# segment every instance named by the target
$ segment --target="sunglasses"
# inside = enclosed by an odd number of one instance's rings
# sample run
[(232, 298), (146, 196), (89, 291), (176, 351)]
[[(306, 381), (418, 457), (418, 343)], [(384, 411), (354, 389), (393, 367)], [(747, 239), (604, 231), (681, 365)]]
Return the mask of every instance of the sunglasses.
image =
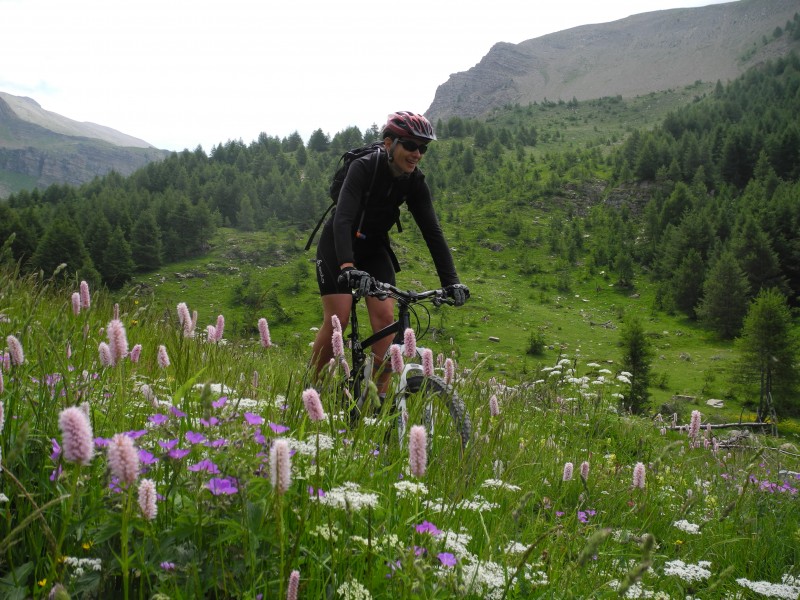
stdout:
[(409, 152), (413, 152), (418, 150), (421, 154), (425, 154), (428, 148), (428, 144), (418, 144), (411, 140), (403, 139), (399, 139), (398, 142), (405, 150)]

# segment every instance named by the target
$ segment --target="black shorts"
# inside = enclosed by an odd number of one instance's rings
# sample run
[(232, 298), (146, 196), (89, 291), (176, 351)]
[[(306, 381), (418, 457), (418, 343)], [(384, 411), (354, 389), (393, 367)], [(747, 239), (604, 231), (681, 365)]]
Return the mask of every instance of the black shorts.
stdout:
[[(388, 241), (382, 241), (368, 243), (361, 240), (354, 240), (353, 248), (355, 268), (366, 272), (380, 281), (394, 285), (396, 283), (394, 262), (388, 246)], [(337, 279), (340, 271), (336, 253), (332, 227), (326, 225), (323, 229), (317, 248), (316, 261), (316, 274), (320, 295), (325, 295), (350, 292), (346, 286), (339, 286)]]

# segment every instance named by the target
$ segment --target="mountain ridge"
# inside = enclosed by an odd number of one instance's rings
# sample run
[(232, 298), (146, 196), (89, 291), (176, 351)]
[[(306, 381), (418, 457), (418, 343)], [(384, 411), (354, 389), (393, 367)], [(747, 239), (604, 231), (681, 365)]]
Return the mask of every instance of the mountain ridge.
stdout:
[(33, 99), (0, 92), (0, 199), (24, 188), (36, 187), (43, 188), (53, 184), (65, 184), (80, 185), (114, 170), (124, 176), (129, 175), (150, 162), (163, 159), (170, 152), (157, 149), (145, 141), (95, 123), (82, 123), (45, 110)]
[(775, 37), (776, 28), (781, 27), (800, 10), (796, 0), (740, 0), (697, 8), (671, 9), (638, 14), (608, 23), (580, 26), (514, 44), (503, 42), (495, 44), (479, 63), (467, 71), (456, 73), (438, 88), (426, 115), (433, 121), (454, 116), (479, 118), (504, 105), (563, 100), (587, 100), (610, 96), (632, 97), (692, 84), (696, 81), (732, 80), (751, 67), (800, 47), (800, 42), (785, 35)]

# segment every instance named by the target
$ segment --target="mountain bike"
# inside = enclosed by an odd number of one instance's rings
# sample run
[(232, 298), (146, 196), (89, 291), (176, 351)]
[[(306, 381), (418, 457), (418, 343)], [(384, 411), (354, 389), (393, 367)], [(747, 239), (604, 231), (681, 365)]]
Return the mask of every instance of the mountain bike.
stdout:
[[(352, 290), (353, 302), (351, 308), (349, 342), (352, 359), (350, 375), (347, 384), (352, 395), (353, 403), (350, 413), (351, 422), (360, 419), (368, 396), (369, 386), (374, 370), (374, 355), (368, 350), (373, 344), (389, 335), (394, 334), (393, 343), (400, 345), (405, 357), (404, 333), (411, 325), (411, 317), (414, 316), (419, 330), (420, 319), (415, 308), (426, 302), (436, 307), (454, 302), (440, 289), (418, 292), (401, 290), (390, 284), (373, 279), (366, 295), (382, 299), (391, 298), (395, 299), (398, 311), (397, 319), (391, 324), (363, 340), (360, 336), (357, 307), (361, 294), (358, 290)], [(471, 422), (463, 401), (449, 383), (437, 375), (425, 376), (422, 361), (422, 355), (424, 348), (417, 346), (414, 359), (405, 358), (403, 369), (393, 389), (393, 408), (396, 418), (400, 444), (404, 443), (407, 426), (408, 403), (417, 399), (425, 402), (423, 413), (423, 422), (427, 430), (429, 446), (433, 441), (434, 425), (438, 415), (446, 409), (455, 432), (459, 436), (462, 452), (467, 448), (471, 435)], [(383, 365), (391, 364), (390, 350), (386, 352)], [(417, 332), (418, 340), (425, 336), (427, 329), (421, 333)], [(430, 326), (430, 312), (425, 308)]]

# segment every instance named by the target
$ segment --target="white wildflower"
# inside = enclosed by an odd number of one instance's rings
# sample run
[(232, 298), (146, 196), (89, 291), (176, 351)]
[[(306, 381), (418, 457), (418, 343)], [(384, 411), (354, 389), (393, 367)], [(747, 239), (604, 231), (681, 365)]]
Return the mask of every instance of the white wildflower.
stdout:
[(360, 583), (356, 579), (352, 579), (340, 585), (336, 592), (338, 596), (345, 600), (370, 600), (372, 597), (369, 591)]
[(674, 560), (666, 563), (664, 569), (664, 574), (670, 576), (674, 575), (679, 577), (686, 582), (690, 583), (707, 579), (712, 575), (709, 569), (711, 563), (707, 561), (699, 561), (696, 565), (687, 564), (680, 560)]
[(485, 488), (504, 489), (512, 491), (518, 491), (522, 489), (519, 486), (507, 483), (501, 480), (497, 479), (486, 479), (481, 486), (481, 487)]
[(521, 543), (514, 541), (510, 541), (506, 546), (503, 553), (510, 554), (521, 554), (525, 552), (528, 547)]
[(673, 526), (686, 533), (695, 534), (700, 534), (700, 526), (692, 523), (686, 520), (679, 520), (674, 522), (673, 521)]
[(403, 498), (422, 496), (428, 495), (428, 489), (424, 483), (406, 480), (395, 482), (394, 486), (398, 493), (398, 497)]
[(377, 494), (369, 492), (362, 492), (358, 484), (351, 482), (347, 482), (327, 492), (325, 496), (316, 498), (320, 504), (333, 507), (357, 512), (365, 508), (375, 508), (378, 504), (378, 498)]
[(790, 600), (796, 600), (800, 592), (800, 578), (796, 578), (789, 575), (784, 575), (780, 584), (775, 584), (764, 581), (750, 581), (745, 578), (740, 578), (736, 580), (739, 585), (747, 588), (759, 594), (769, 597)]

